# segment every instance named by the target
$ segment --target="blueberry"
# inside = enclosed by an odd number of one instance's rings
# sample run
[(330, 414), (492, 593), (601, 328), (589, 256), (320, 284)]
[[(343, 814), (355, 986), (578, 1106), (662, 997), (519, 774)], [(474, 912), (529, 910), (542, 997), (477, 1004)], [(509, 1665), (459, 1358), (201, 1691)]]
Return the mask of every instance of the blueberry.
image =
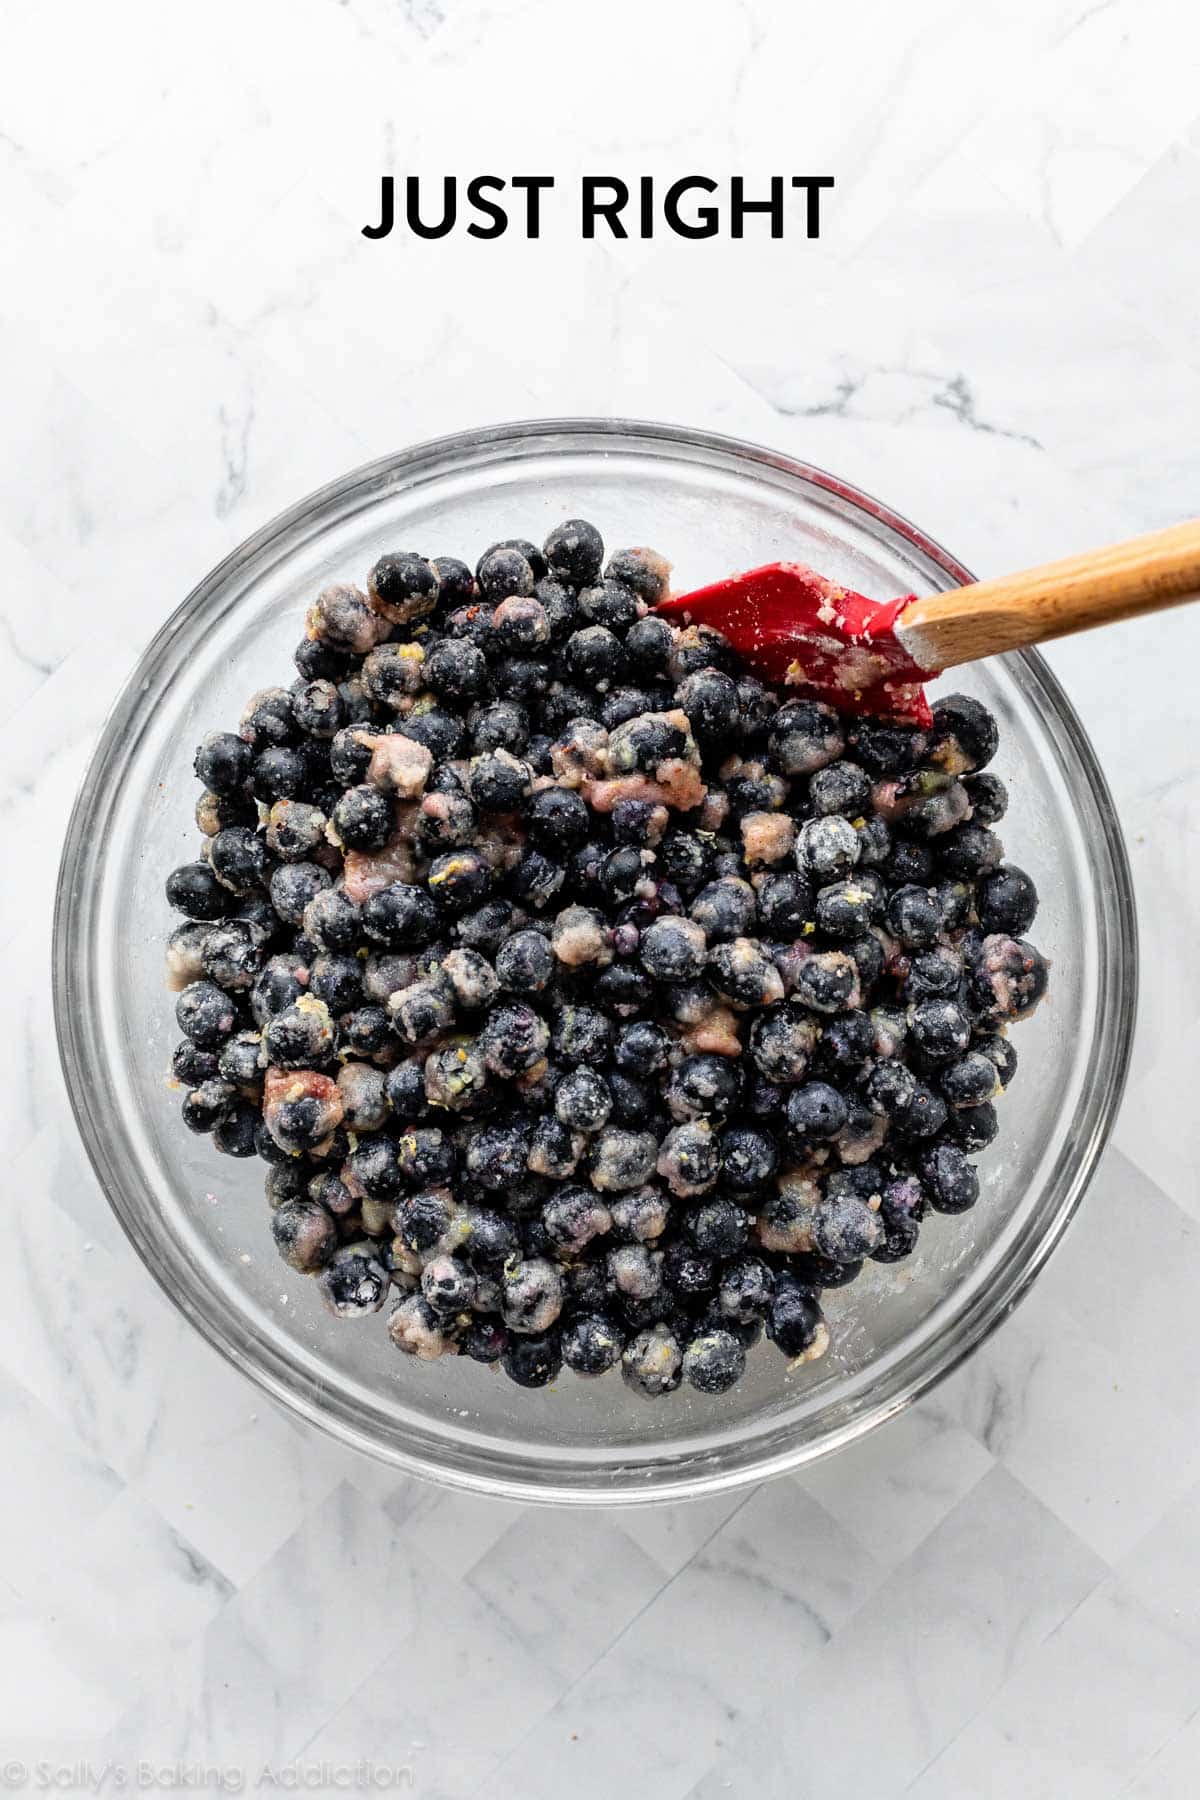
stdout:
[(521, 540), (510, 540), (493, 545), (484, 553), (476, 567), (476, 578), (482, 596), (494, 604), (510, 596), (532, 595), (537, 579), (546, 573), (546, 561), (536, 547)]
[(298, 862), (276, 866), (270, 880), (270, 898), (276, 912), (282, 920), (298, 926), (301, 922), (306, 908), (319, 892), (331, 886), (333, 878), (323, 866), (310, 862)]
[(865, 1092), (869, 1103), (873, 1109), (888, 1118), (905, 1113), (915, 1100), (918, 1086), (916, 1077), (906, 1064), (897, 1059), (877, 1062), (867, 1077)]
[(342, 726), (344, 715), (344, 705), (337, 686), (328, 680), (318, 678), (305, 683), (293, 693), (293, 714), (296, 724), (302, 733), (317, 739), (331, 739)]
[(609, 1125), (594, 1140), (589, 1159), (590, 1178), (593, 1186), (604, 1192), (623, 1192), (643, 1186), (654, 1173), (658, 1145), (653, 1133)]
[(857, 759), (874, 776), (894, 775), (915, 769), (929, 750), (929, 736), (922, 728), (880, 718), (864, 716), (855, 720), (847, 738)]
[(768, 1266), (760, 1257), (742, 1256), (727, 1264), (720, 1276), (717, 1293), (718, 1306), (722, 1316), (738, 1325), (756, 1324), (764, 1319), (769, 1309), (774, 1288), (774, 1279)]
[(955, 880), (970, 881), (999, 864), (1003, 851), (999, 837), (982, 825), (971, 821), (959, 825), (941, 839), (937, 847), (937, 865), (943, 874)]
[(952, 946), (940, 944), (912, 956), (908, 973), (902, 985), (903, 998), (912, 1003), (926, 999), (952, 997), (960, 991), (965, 967), (962, 957)]
[(937, 904), (927, 889), (914, 885), (906, 885), (898, 888), (890, 895), (886, 911), (887, 929), (908, 949), (922, 949), (936, 942), (941, 930), (941, 917)]
[(816, 1295), (793, 1280), (780, 1280), (776, 1285), (770, 1301), (767, 1317), (767, 1334), (782, 1353), (790, 1358), (816, 1350), (825, 1335), (824, 1321)]
[(850, 956), (841, 951), (828, 951), (812, 955), (798, 965), (793, 979), (796, 998), (812, 1011), (829, 1014), (857, 1006), (861, 996), (857, 966)]
[(613, 1058), (619, 1068), (633, 1074), (650, 1075), (660, 1071), (666, 1067), (672, 1040), (662, 1026), (653, 1021), (637, 1020), (620, 1027), (613, 1046)]
[(327, 1006), (319, 1000), (306, 997), (270, 1017), (263, 1030), (264, 1052), (269, 1063), (287, 1068), (312, 1067), (327, 1059), (334, 1048), (335, 1032)]
[(859, 1261), (871, 1253), (878, 1243), (881, 1235), (881, 1228), (876, 1215), (864, 1201), (846, 1193), (833, 1198), (826, 1197), (817, 1207), (812, 1220), (812, 1241), (817, 1253), (839, 1263)]
[(621, 1193), (608, 1204), (612, 1230), (614, 1237), (627, 1241), (652, 1242), (662, 1237), (671, 1221), (671, 1206), (665, 1195), (653, 1185)]
[(667, 596), (670, 566), (655, 550), (643, 547), (613, 551), (604, 572), (607, 578), (620, 583), (631, 590), (649, 605), (653, 606)]
[(603, 898), (612, 909), (633, 899), (646, 882), (648, 866), (653, 862), (650, 853), (628, 846), (620, 846), (605, 858), (599, 872), (598, 884)]
[(203, 1049), (216, 1049), (235, 1028), (237, 1017), (235, 1004), (228, 994), (213, 982), (201, 980), (190, 984), (177, 996), (175, 1015), (179, 1028), (188, 1039)]
[(559, 1121), (572, 1130), (589, 1134), (599, 1131), (608, 1121), (612, 1108), (611, 1096), (607, 1084), (599, 1074), (592, 1069), (581, 1067), (569, 1072), (557, 1085), (554, 1098), (555, 1114)]
[(488, 1014), (479, 1037), (480, 1047), (487, 1067), (502, 1078), (511, 1078), (531, 1068), (545, 1055), (550, 1035), (545, 1022), (531, 1007), (523, 1003), (508, 1003), (493, 1008)]
[(232, 1106), (236, 1098), (236, 1091), (230, 1082), (218, 1078), (209, 1078), (199, 1083), (186, 1094), (181, 1107), (181, 1115), (187, 1128), (197, 1133), (211, 1133)]
[(319, 639), (306, 638), (300, 641), (293, 653), (293, 662), (300, 676), (305, 680), (323, 679), (339, 682), (346, 676), (351, 666), (348, 654)]
[(770, 1008), (755, 1019), (750, 1036), (750, 1052), (759, 1070), (771, 1083), (784, 1086), (796, 1084), (804, 1078), (816, 1040), (816, 1030), (810, 1015), (802, 1008), (784, 1002)]
[(269, 806), (281, 799), (295, 797), (302, 794), (307, 783), (308, 773), (304, 758), (299, 751), (285, 745), (267, 747), (255, 757), (251, 774), (251, 786), (254, 798)]
[(668, 1107), (673, 1117), (681, 1121), (705, 1117), (722, 1119), (729, 1116), (737, 1107), (742, 1091), (742, 1073), (738, 1060), (716, 1055), (703, 1053), (684, 1057), (673, 1070), (664, 1091)]
[(343, 889), (330, 887), (319, 890), (306, 905), (302, 917), (303, 930), (320, 948), (330, 951), (350, 949), (358, 943), (362, 930), (362, 915), (360, 906)]
[(337, 1316), (345, 1318), (364, 1317), (380, 1309), (385, 1301), (389, 1285), (389, 1277), (379, 1260), (374, 1246), (368, 1239), (341, 1247), (317, 1277), (319, 1291), (328, 1309)]
[(338, 1246), (338, 1235), (334, 1220), (324, 1207), (310, 1199), (297, 1198), (283, 1202), (272, 1214), (271, 1230), (276, 1248), (284, 1261), (298, 1273), (311, 1274), (323, 1268), (333, 1258)]
[(725, 875), (709, 883), (700, 890), (689, 907), (689, 915), (711, 940), (732, 939), (751, 935), (757, 917), (757, 903), (754, 890), (749, 883), (735, 876)]
[(912, 885), (925, 888), (933, 881), (935, 870), (934, 852), (926, 845), (898, 836), (893, 841), (886, 857), (877, 869), (888, 888), (899, 888)]
[(933, 759), (953, 775), (982, 769), (994, 756), (999, 746), (999, 731), (995, 718), (985, 705), (970, 696), (955, 694), (937, 699), (932, 708), (934, 734)]
[(458, 1342), (459, 1353), (485, 1365), (494, 1364), (500, 1360), (510, 1342), (509, 1335), (499, 1321), (490, 1317), (478, 1317), (473, 1319), (463, 1332)]
[(640, 675), (651, 676), (663, 674), (668, 667), (673, 641), (672, 629), (664, 619), (650, 614), (631, 626), (624, 640), (625, 656), (631, 667)]
[(849, 879), (828, 884), (820, 888), (816, 896), (814, 915), (818, 929), (828, 936), (840, 940), (860, 937), (868, 928), (874, 918), (878, 902), (876, 894), (864, 881)]
[(849, 821), (836, 814), (806, 821), (800, 828), (796, 843), (796, 867), (818, 884), (834, 882), (848, 874), (859, 860), (860, 846), (857, 834)]
[(426, 888), (404, 883), (395, 883), (370, 897), (363, 907), (362, 920), (365, 934), (375, 942), (391, 948), (409, 946), (418, 947), (431, 941), (437, 929), (437, 908)]
[(470, 600), (475, 591), (475, 579), (470, 567), (460, 559), (446, 556), (432, 559), (431, 565), (437, 577), (439, 601), (447, 605), (453, 606)]
[(195, 773), (207, 789), (220, 796), (232, 796), (240, 793), (249, 779), (253, 756), (252, 746), (243, 738), (230, 732), (218, 731), (208, 735), (197, 749), (194, 761)]
[(393, 552), (381, 556), (368, 574), (368, 592), (378, 611), (393, 624), (409, 623), (426, 616), (435, 609), (441, 589), (439, 572), (423, 558), (411, 552)]
[(539, 580), (535, 586), (535, 596), (541, 605), (549, 627), (551, 642), (561, 641), (578, 622), (578, 607), (575, 595), (570, 588), (552, 574)]
[(792, 1089), (787, 1098), (785, 1114), (789, 1128), (803, 1142), (822, 1142), (837, 1136), (844, 1126), (847, 1118), (847, 1101), (837, 1089), (822, 1081), (809, 1081)]
[(775, 716), (771, 725), (769, 746), (783, 773), (789, 776), (812, 774), (839, 758), (845, 747), (845, 741), (837, 714), (831, 707), (817, 701), (795, 700), (785, 705)]
[(472, 801), (483, 810), (494, 812), (516, 812), (530, 791), (532, 772), (528, 764), (502, 748), (471, 759), (468, 780), (468, 788)]
[(358, 727), (345, 727), (336, 733), (330, 744), (331, 768), (336, 779), (344, 785), (349, 786), (363, 781), (372, 755), (371, 747), (361, 742)]
[(218, 1056), (212, 1051), (203, 1049), (186, 1037), (177, 1044), (172, 1054), (171, 1065), (173, 1078), (190, 1090), (215, 1077), (219, 1071)]
[(220, 919), (231, 909), (230, 893), (221, 883), (207, 861), (197, 861), (182, 865), (168, 876), (165, 888), (168, 903), (176, 910), (195, 920), (208, 921)]
[(979, 1182), (977, 1173), (960, 1148), (951, 1143), (941, 1143), (924, 1155), (920, 1162), (921, 1175), (934, 1210), (953, 1215), (968, 1210), (976, 1203), (979, 1193)]
[(910, 1035), (928, 1060), (937, 1063), (950, 1062), (963, 1054), (970, 1044), (971, 1030), (969, 1018), (957, 1001), (946, 999), (932, 999), (921, 1002), (911, 1009), (909, 1021)]
[(530, 837), (537, 846), (553, 854), (561, 855), (586, 841), (590, 827), (590, 816), (582, 798), (570, 790), (559, 788), (547, 788), (533, 796), (527, 807), (526, 816)]
[(603, 561), (603, 540), (595, 527), (582, 519), (570, 519), (555, 527), (548, 535), (543, 546), (545, 561), (551, 571), (576, 587), (597, 580)]
[(945, 1065), (938, 1071), (938, 1087), (951, 1106), (957, 1108), (971, 1108), (988, 1101), (1000, 1090), (995, 1064), (985, 1055), (973, 1052)]
[(620, 642), (611, 630), (599, 623), (575, 631), (567, 638), (563, 647), (563, 667), (576, 683), (601, 693), (610, 687), (621, 665), (622, 655)]
[(756, 939), (739, 937), (730, 942), (719, 943), (709, 954), (708, 965), (709, 979), (718, 994), (743, 1008), (764, 1006), (783, 998), (784, 985), (773, 961)]
[(560, 1334), (555, 1330), (542, 1333), (510, 1336), (501, 1356), (501, 1364), (506, 1375), (515, 1383), (524, 1387), (537, 1388), (551, 1383), (560, 1371), (563, 1358)]
[(533, 849), (526, 852), (509, 874), (508, 887), (517, 901), (538, 911), (548, 906), (563, 887), (566, 879), (565, 868), (539, 850)]
[(874, 929), (843, 942), (842, 948), (855, 964), (860, 991), (865, 998), (882, 977), (886, 963), (885, 944)]
[(725, 1198), (715, 1198), (703, 1202), (688, 1213), (685, 1224), (688, 1237), (697, 1249), (720, 1260), (736, 1255), (745, 1245), (750, 1223), (747, 1213), (733, 1201)]
[(731, 735), (739, 723), (739, 707), (737, 685), (729, 675), (717, 669), (704, 668), (688, 676), (676, 690), (675, 701), (687, 716), (693, 733), (700, 743), (706, 745), (717, 743)]
[(657, 1170), (673, 1194), (687, 1198), (710, 1191), (716, 1184), (720, 1174), (721, 1147), (719, 1138), (708, 1120), (696, 1120), (676, 1126), (662, 1140), (656, 1162)]
[(339, 1021), (339, 1045), (342, 1052), (365, 1058), (380, 1056), (393, 1042), (388, 1014), (381, 1008), (367, 1005), (358, 1007), (346, 1013)]
[(1033, 923), (1038, 908), (1038, 896), (1034, 882), (1023, 870), (1012, 864), (1001, 864), (998, 868), (983, 874), (978, 882), (976, 904), (980, 924), (985, 933), (1003, 932), (1015, 937), (1023, 935)]
[(319, 955), (311, 964), (309, 992), (327, 1005), (332, 1014), (339, 1014), (350, 1011), (363, 1000), (362, 965), (356, 957), (336, 954)]
[(376, 710), (373, 698), (364, 678), (359, 672), (338, 683), (339, 696), (342, 702), (347, 726), (361, 726), (375, 721)]
[(240, 734), (248, 744), (261, 750), (269, 745), (284, 745), (295, 741), (296, 731), (293, 710), (293, 698), (287, 689), (275, 686), (262, 689), (252, 696), (244, 709), (240, 724)]
[(606, 1077), (612, 1105), (612, 1118), (614, 1123), (628, 1126), (643, 1125), (656, 1130), (661, 1121), (656, 1095), (648, 1084), (619, 1069), (612, 1069)]
[(623, 1379), (633, 1391), (647, 1398), (656, 1398), (674, 1391), (682, 1381), (682, 1354), (678, 1340), (665, 1325), (657, 1324), (637, 1332), (627, 1344), (622, 1354), (621, 1365)]
[(985, 938), (969, 969), (970, 1001), (980, 1019), (990, 1024), (1023, 1017), (1034, 1009), (1045, 993), (1048, 981), (1048, 966), (1038, 951), (1024, 940), (1015, 940), (1004, 934), (992, 934)]
[(979, 1104), (952, 1110), (943, 1129), (942, 1137), (968, 1154), (975, 1154), (986, 1148), (995, 1138), (999, 1124), (995, 1107), (989, 1100)]
[(708, 949), (705, 931), (699, 923), (674, 916), (666, 916), (655, 921), (639, 936), (638, 955), (645, 970), (654, 980), (664, 982), (681, 982), (693, 979), (703, 973), (707, 963)]
[(1004, 782), (992, 772), (967, 776), (963, 783), (972, 807), (971, 822), (979, 826), (988, 827), (995, 825), (1005, 816), (1008, 804), (1008, 793)]
[(430, 864), (426, 877), (428, 892), (447, 913), (456, 914), (472, 911), (484, 900), (492, 885), (493, 875), (491, 867), (480, 850), (468, 847), (440, 855)]
[(289, 953), (281, 953), (270, 958), (255, 982), (251, 995), (251, 1011), (257, 1025), (264, 1025), (270, 1017), (298, 1001), (307, 990), (307, 966), (301, 958)]
[(327, 817), (319, 807), (302, 801), (285, 799), (275, 803), (269, 813), (265, 838), (266, 847), (283, 861), (295, 861), (307, 859), (324, 846)]
[(945, 1102), (939, 1095), (917, 1080), (911, 1101), (892, 1114), (893, 1128), (902, 1137), (913, 1140), (924, 1140), (936, 1136), (946, 1123), (948, 1110)]
[(582, 588), (578, 595), (578, 612), (589, 625), (600, 625), (615, 633), (622, 633), (638, 620), (640, 610), (637, 595), (624, 584), (606, 578), (602, 582)]
[(871, 796), (871, 781), (865, 770), (855, 763), (847, 760), (839, 760), (826, 765), (812, 774), (809, 784), (809, 797), (817, 815), (839, 814), (851, 818), (869, 811)]
[(607, 1059), (611, 1046), (613, 1027), (607, 1016), (594, 1008), (583, 1005), (567, 1005), (561, 1009), (555, 1018), (551, 1043), (555, 1054), (561, 1061), (573, 1065), (586, 1064), (592, 1066), (601, 1064)]
[(805, 924), (813, 921), (814, 894), (810, 881), (797, 871), (766, 874), (757, 890), (757, 909), (762, 930), (769, 936), (784, 939), (794, 939), (802, 934)]
[[(373, 699), (381, 706), (396, 713), (403, 710), (409, 697), (420, 694), (425, 686), (424, 649), (419, 643), (387, 643), (377, 646), (363, 662), (362, 676)], [(340, 731), (335, 734), (335, 742), (343, 737)]]
[(589, 1312), (576, 1315), (562, 1331), (562, 1357), (567, 1367), (580, 1374), (589, 1376), (601, 1374), (613, 1367), (620, 1359), (624, 1342), (623, 1335), (610, 1316), (600, 1312)]
[(348, 789), (339, 799), (333, 809), (332, 823), (342, 843), (349, 849), (367, 852), (381, 849), (391, 837), (394, 821), (393, 806), (389, 797), (374, 786), (364, 784)]
[(1001, 1085), (1006, 1089), (1016, 1073), (1018, 1063), (1017, 1052), (1008, 1038), (998, 1035), (987, 1035), (976, 1040), (974, 1048), (989, 1058), (996, 1067)]
[(683, 1377), (699, 1392), (719, 1395), (732, 1387), (745, 1371), (746, 1351), (739, 1339), (730, 1330), (714, 1329), (692, 1339), (684, 1352), (682, 1366)]
[(262, 967), (263, 950), (255, 941), (249, 926), (240, 921), (230, 920), (212, 927), (205, 936), (201, 953), (204, 974), (219, 986), (234, 991), (251, 989)]
[(767, 1186), (777, 1170), (779, 1154), (775, 1139), (772, 1134), (751, 1124), (738, 1123), (730, 1126), (723, 1132), (720, 1143), (723, 1183), (736, 1193), (750, 1195), (761, 1191)]
[(453, 1214), (453, 1206), (447, 1194), (433, 1189), (415, 1193), (404, 1200), (396, 1207), (393, 1217), (396, 1233), (405, 1247), (416, 1254), (428, 1253), (447, 1234)]
[(424, 660), (425, 677), (428, 687), (440, 698), (459, 703), (478, 699), (486, 690), (488, 683), (487, 663), (483, 651), (467, 640), (446, 638), (436, 643), (428, 651)]
[(501, 1274), (500, 1281), (502, 1317), (509, 1329), (516, 1332), (538, 1334), (545, 1332), (557, 1320), (563, 1304), (563, 1287), (559, 1272), (552, 1263), (541, 1258), (533, 1258), (506, 1265)]
[(428, 1306), (440, 1317), (451, 1317), (468, 1309), (475, 1295), (475, 1278), (465, 1264), (453, 1256), (444, 1254), (431, 1259), (424, 1266), (421, 1276), (421, 1293)]
[(889, 1208), (886, 1198), (881, 1205), (879, 1216), (881, 1236), (870, 1254), (873, 1261), (889, 1264), (902, 1260), (914, 1251), (919, 1237), (919, 1221), (909, 1210)]

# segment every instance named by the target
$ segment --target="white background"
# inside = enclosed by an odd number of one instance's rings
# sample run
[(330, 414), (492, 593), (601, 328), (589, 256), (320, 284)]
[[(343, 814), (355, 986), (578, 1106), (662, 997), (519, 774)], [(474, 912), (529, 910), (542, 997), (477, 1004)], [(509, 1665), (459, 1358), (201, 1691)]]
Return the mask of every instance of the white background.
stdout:
[[(5, 0), (0, 78), (0, 678), (3, 684), (5, 1242), (1, 1265), (0, 1749), (25, 1756), (201, 1759), (255, 1769), (267, 1757), (411, 1763), (420, 1795), (859, 1797), (1191, 1800), (1200, 1787), (1200, 1211), (1197, 699), (1198, 613), (1113, 630), (1050, 654), (1099, 749), (1126, 826), (1142, 915), (1145, 988), (1135, 1068), (1118, 1136), (1066, 1245), (1016, 1319), (933, 1399), (836, 1462), (733, 1500), (615, 1518), (548, 1514), (459, 1499), (385, 1473), (278, 1417), (179, 1322), (112, 1225), (66, 1117), (46, 1001), (49, 904), (61, 830), (92, 739), (119, 678), (165, 614), (221, 554), (287, 502), (366, 458), (476, 422), (568, 412), (618, 412), (721, 429), (798, 453), (877, 492), (985, 574), (1195, 514), (1200, 377), (1197, 29), (1183, 0), (861, 0), (854, 6), (624, 0), (585, 10), (543, 0), (211, 0), (202, 8)], [(573, 183), (590, 173), (834, 173), (821, 238), (579, 243)], [(555, 174), (541, 241), (366, 242), (382, 172)]]

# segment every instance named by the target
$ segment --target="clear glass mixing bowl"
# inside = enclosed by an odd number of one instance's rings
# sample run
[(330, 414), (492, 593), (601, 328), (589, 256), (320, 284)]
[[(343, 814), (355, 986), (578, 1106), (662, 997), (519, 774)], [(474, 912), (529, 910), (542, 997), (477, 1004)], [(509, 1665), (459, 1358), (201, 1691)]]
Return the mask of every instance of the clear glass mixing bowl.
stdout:
[(54, 977), (58, 1031), (69, 1091), (90, 1157), (122, 1226), (163, 1289), (209, 1341), (276, 1399), (348, 1442), (407, 1469), (467, 1487), (525, 1499), (611, 1503), (714, 1492), (792, 1468), (858, 1437), (945, 1376), (1014, 1307), (1064, 1231), (1104, 1146), (1122, 1090), (1136, 1002), (1136, 935), (1129, 871), (1109, 794), (1085, 736), (1061, 690), (1036, 654), (1013, 655), (954, 674), (953, 686), (975, 692), (998, 714), (1004, 737), (996, 767), (1010, 785), (1013, 805), (1000, 830), (1010, 857), (1035, 874), (1043, 901), (1034, 937), (1053, 962), (1051, 997), (1017, 1035), (1021, 1070), (1001, 1105), (1002, 1133), (981, 1161), (982, 1199), (968, 1216), (930, 1218), (915, 1256), (826, 1296), (834, 1347), (824, 1361), (792, 1370), (769, 1344), (757, 1347), (742, 1384), (717, 1399), (684, 1390), (653, 1404), (637, 1398), (615, 1377), (586, 1381), (564, 1372), (551, 1389), (530, 1392), (465, 1359), (420, 1363), (391, 1349), (382, 1316), (354, 1324), (329, 1317), (312, 1285), (281, 1267), (269, 1237), (261, 1164), (223, 1158), (183, 1128), (165, 1077), (176, 1032), (162, 977), (162, 943), (173, 922), (162, 893), (165, 873), (194, 853), (192, 755), (202, 733), (234, 721), (252, 689), (288, 677), (306, 603), (331, 578), (361, 579), (380, 551), (401, 546), (470, 557), (501, 536), (540, 537), (566, 515), (593, 518), (610, 545), (652, 543), (673, 559), (678, 587), (776, 558), (802, 559), (872, 596), (945, 589), (970, 578), (962, 565), (884, 507), (823, 472), (730, 439), (649, 424), (580, 420), (511, 425), (440, 440), (356, 470), (272, 521), (208, 576), (159, 631), (114, 707), (86, 776), (68, 832), (58, 888)]

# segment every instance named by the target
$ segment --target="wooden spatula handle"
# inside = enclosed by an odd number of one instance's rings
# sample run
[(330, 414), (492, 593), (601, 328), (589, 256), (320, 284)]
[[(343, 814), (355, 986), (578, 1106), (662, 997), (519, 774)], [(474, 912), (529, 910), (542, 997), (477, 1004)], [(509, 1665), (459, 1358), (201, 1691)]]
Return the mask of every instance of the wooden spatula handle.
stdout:
[(909, 654), (925, 669), (940, 669), (1200, 598), (1200, 520), (1195, 520), (1102, 549), (1056, 561), (1025, 572), (979, 583), (910, 603), (897, 622), (896, 634)]

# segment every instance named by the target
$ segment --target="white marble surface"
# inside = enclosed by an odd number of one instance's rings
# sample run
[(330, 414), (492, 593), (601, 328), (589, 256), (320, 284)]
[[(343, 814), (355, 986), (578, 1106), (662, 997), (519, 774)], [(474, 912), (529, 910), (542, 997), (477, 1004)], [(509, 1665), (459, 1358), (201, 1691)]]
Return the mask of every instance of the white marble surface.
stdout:
[[(0, 1756), (34, 1788), (65, 1763), (73, 1785), (178, 1785), (197, 1764), (259, 1786), (263, 1766), (411, 1768), (416, 1793), (843, 1800), (1190, 1800), (1200, 1789), (1200, 1209), (1197, 699), (1198, 611), (1072, 644), (1051, 655), (1100, 751), (1128, 832), (1147, 955), (1135, 1068), (1117, 1138), (1067, 1243), (1019, 1315), (954, 1380), (850, 1455), (735, 1499), (610, 1518), (536, 1512), (458, 1497), (389, 1474), (283, 1419), (184, 1328), (113, 1227), (69, 1124), (51, 1037), (46, 894), (72, 794), (109, 696), (154, 626), (198, 575), (283, 504), (366, 457), (472, 422), (551, 413), (616, 411), (709, 425), (794, 451), (878, 491), (985, 573), (1193, 514), (1200, 391), (1198, 30), (1181, 0), (861, 0), (853, 8), (620, 0), (586, 14), (542, 0), (214, 0), (185, 14), (141, 0), (62, 8), (8, 0), (0, 84), (0, 638), (5, 977), (6, 1248), (0, 1263)], [(557, 227), (538, 243), (367, 244), (380, 171), (462, 172), (834, 172), (823, 241), (584, 244)], [(33, 1274), (76, 1297), (79, 1336), (48, 1347)]]

